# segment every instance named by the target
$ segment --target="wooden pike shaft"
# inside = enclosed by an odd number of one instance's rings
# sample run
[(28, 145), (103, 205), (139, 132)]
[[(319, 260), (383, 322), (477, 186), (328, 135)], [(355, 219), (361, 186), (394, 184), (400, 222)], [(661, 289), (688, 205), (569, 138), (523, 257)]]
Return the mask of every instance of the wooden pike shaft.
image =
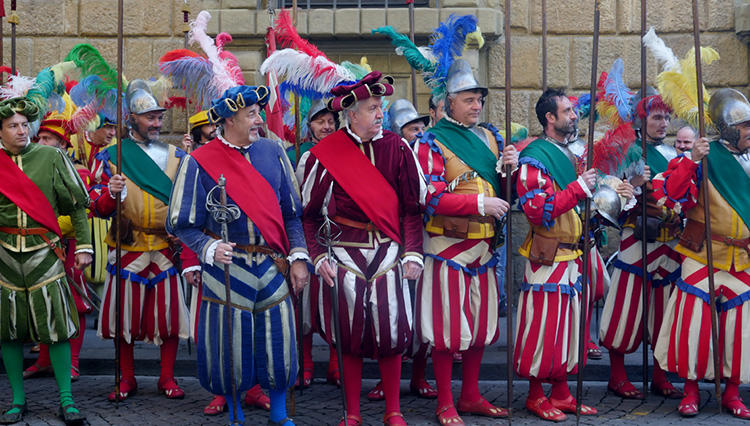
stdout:
[[(15, 75), (17, 70), (16, 67), (16, 23), (11, 21), (11, 69), (13, 74)], [(16, 9), (16, 0), (11, 0), (11, 17), (14, 17)]]
[[(510, 207), (506, 215), (506, 232), (504, 244), (506, 252), (505, 279), (505, 285), (508, 304), (507, 308), (506, 321), (507, 345), (506, 343), (507, 377), (507, 407), (509, 415), (509, 421), (512, 421), (513, 382), (514, 372), (512, 360), (513, 356), (512, 309), (512, 305), (513, 275), (513, 267), (511, 251), (512, 243), (512, 211)], [(506, 144), (511, 143), (511, 58), (510, 52), (511, 48), (510, 13), (510, 0), (505, 0), (504, 28), (505, 40), (505, 116)], [(512, 169), (510, 165), (505, 165), (506, 179), (505, 183), (506, 201), (512, 207)]]
[[(298, 165), (300, 161), (300, 125), (301, 121), (300, 112), (300, 100), (299, 95), (295, 93), (294, 96), (294, 102), (295, 136), (295, 157)], [(296, 29), (297, 21), (297, 0), (293, 0), (293, 7), (292, 14), (293, 24)]]
[[(588, 310), (588, 275), (590, 256), (590, 240), (589, 236), (591, 199), (587, 197), (585, 201), (584, 213), (583, 236), (584, 247), (582, 259), (582, 275), (580, 299), (580, 308), (577, 377), (576, 400), (576, 421), (579, 422), (583, 387), (582, 383), (585, 352), (585, 348), (589, 336), (585, 336)], [(589, 116), (588, 139), (588, 145), (586, 163), (589, 168), (593, 163), (593, 153), (595, 122), (595, 115), (597, 80), (600, 10), (600, 0), (595, 0), (592, 52), (591, 81), (590, 86), (591, 108), (592, 112)]]
[[(187, 7), (187, 0), (185, 0), (185, 5), (183, 11), (183, 27), (184, 39), (183, 41), (184, 49), (188, 49), (189, 29), (188, 22), (189, 24), (189, 11)], [(190, 134), (189, 114), (189, 104), (188, 91), (189, 90), (185, 89), (185, 120), (186, 130), (187, 134)], [(188, 151), (188, 152), (189, 153), (192, 149), (192, 145)], [(194, 145), (197, 141), (193, 141)], [(190, 341), (188, 338), (188, 344)]]
[[(115, 223), (115, 238), (116, 242), (115, 253), (115, 288), (116, 286), (115, 305), (116, 328), (115, 337), (115, 402), (119, 403), (120, 396), (121, 356), (122, 314), (121, 305), (122, 301), (121, 290), (121, 266), (122, 248), (121, 243), (122, 201), (119, 193), (115, 195), (116, 204)], [(117, 47), (117, 109), (116, 113), (117, 127), (117, 141), (116, 145), (117, 169), (117, 173), (120, 173), (122, 162), (122, 138), (124, 134), (122, 110), (123, 79), (122, 81), (123, 69), (123, 23), (124, 17), (123, 6), (124, 0), (118, 0), (118, 24)]]
[(547, 25), (546, 0), (541, 0), (542, 22), (542, 91), (546, 91), (548, 86), (547, 79)]
[[(648, 346), (649, 339), (648, 332), (648, 319), (647, 310), (649, 284), (646, 278), (642, 278), (641, 302), (643, 307), (641, 317), (642, 321), (641, 325), (642, 333), (642, 364), (643, 394), (645, 399), (648, 392), (648, 369), (649, 365), (648, 354), (649, 353)], [(642, 277), (647, 277), (648, 277), (647, 266), (647, 240), (646, 236), (647, 214), (647, 181), (642, 186), (640, 201), (641, 207), (641, 233)], [(646, 49), (642, 39), (646, 32), (646, 0), (641, 0), (641, 41), (640, 45), (641, 49), (640, 53), (641, 67), (641, 97), (645, 98), (647, 85), (646, 80), (647, 72), (646, 53)], [(641, 132), (642, 156), (645, 165), (647, 163), (646, 130), (646, 122), (643, 122)]]
[[(713, 254), (711, 240), (711, 218), (707, 184), (708, 178), (703, 178), (700, 190), (703, 198), (705, 223), (706, 246), (709, 294), (709, 305), (711, 318), (711, 337), (714, 368), (714, 378), (716, 397), (720, 414), (722, 410), (721, 381), (723, 369), (721, 367), (719, 352), (721, 349), (718, 342), (718, 330), (713, 261)], [(702, 71), (700, 36), (700, 27), (697, 0), (692, 0), (693, 28), (694, 37), (698, 109), (699, 123), (699, 137), (705, 137), (704, 99), (703, 94)], [(703, 157), (701, 164), (704, 177), (708, 176), (708, 165), (707, 158)]]
[[(407, 0), (409, 13), (409, 34), (411, 42), (414, 43), (415, 33), (414, 26), (415, 28), (415, 14), (414, 5), (412, 0)], [(411, 80), (412, 98), (412, 102), (415, 108), (418, 109), (417, 91), (416, 70), (413, 68), (411, 68)]]

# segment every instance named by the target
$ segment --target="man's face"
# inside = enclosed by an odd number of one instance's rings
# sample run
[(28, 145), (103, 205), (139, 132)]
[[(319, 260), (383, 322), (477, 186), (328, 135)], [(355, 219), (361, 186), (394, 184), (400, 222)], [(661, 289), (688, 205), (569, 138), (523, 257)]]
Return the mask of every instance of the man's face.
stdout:
[(238, 136), (240, 140), (230, 142), (240, 145), (244, 144), (243, 138), (247, 137), (247, 142), (251, 143), (256, 141), (260, 138), (259, 131), (263, 124), (263, 120), (260, 114), (260, 110), (259, 105), (255, 104), (238, 110), (236, 114), (226, 120), (228, 127), (230, 127), (232, 133)]
[(214, 124), (203, 124), (200, 129), (202, 139), (201, 143), (205, 143), (213, 140), (216, 136), (216, 132), (217, 126)]
[(750, 148), (750, 121), (748, 121), (737, 125), (740, 134), (738, 144), (738, 148), (740, 152), (744, 152)]
[(668, 128), (671, 118), (670, 114), (668, 112), (659, 110), (653, 110), (648, 113), (646, 124), (646, 135), (647, 139), (657, 142), (661, 141), (666, 137)]
[(132, 121), (133, 129), (144, 141), (157, 140), (159, 136), (162, 125), (164, 113), (163, 111), (153, 111), (142, 114), (136, 114), (132, 115)]
[(426, 126), (422, 120), (419, 120), (408, 123), (401, 128), (401, 131), (403, 138), (410, 142), (416, 139), (418, 135), (424, 132)]
[(568, 97), (557, 97), (557, 109), (556, 114), (549, 113), (545, 114), (548, 121), (548, 125), (551, 125), (555, 134), (559, 137), (566, 137), (575, 133), (577, 129), (578, 118), (573, 106)]
[(334, 116), (332, 112), (318, 113), (309, 124), (312, 135), (313, 141), (319, 141), (331, 134), (336, 130)]
[(346, 113), (349, 114), (351, 130), (356, 134), (364, 141), (369, 141), (381, 131), (383, 118), (382, 101), (382, 97), (372, 97), (359, 102), (358, 107), (354, 110)]
[(2, 120), (2, 127), (0, 130), (0, 138), (5, 148), (12, 152), (17, 153), (23, 148), (25, 147), (28, 141), (29, 129), (28, 119), (23, 115), (17, 113), (12, 116)]
[(481, 92), (477, 90), (478, 91), (464, 91), (456, 94), (449, 98), (451, 117), (455, 120), (466, 126), (471, 126), (476, 125), (479, 121), (483, 106), (483, 97)]
[(101, 145), (104, 146), (109, 144), (116, 135), (116, 129), (114, 125), (105, 125), (92, 133), (92, 142), (97, 145)]
[(432, 125), (435, 125), (438, 121), (442, 119), (444, 115), (444, 105), (445, 99), (441, 99), (436, 105), (434, 109), (430, 109), (430, 113), (431, 121)]
[(683, 127), (677, 132), (676, 137), (674, 142), (674, 146), (678, 153), (679, 154), (691, 151), (692, 148), (695, 141), (695, 133), (691, 129), (687, 127)]
[(66, 145), (60, 137), (48, 131), (43, 130), (38, 133), (37, 137), (37, 141), (40, 145), (44, 145), (54, 147), (61, 149), (65, 149)]

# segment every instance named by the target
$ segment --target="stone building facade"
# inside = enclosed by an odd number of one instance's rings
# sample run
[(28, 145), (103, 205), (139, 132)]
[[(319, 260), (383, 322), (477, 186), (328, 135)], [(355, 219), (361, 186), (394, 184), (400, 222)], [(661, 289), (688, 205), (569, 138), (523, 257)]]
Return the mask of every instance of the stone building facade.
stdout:
[[(263, 37), (271, 18), (265, 7), (280, 4), (276, 0), (125, 0), (125, 46), (124, 67), (127, 78), (147, 78), (157, 74), (156, 61), (165, 51), (183, 46), (182, 9), (186, 3), (192, 17), (204, 8), (212, 13), (209, 31), (228, 31), (234, 38), (228, 49), (236, 54), (250, 84), (263, 81), (256, 71), (265, 56)], [(116, 62), (116, 0), (27, 0), (18, 4), (20, 23), (17, 28), (17, 67), (22, 74), (32, 75), (45, 66), (60, 60), (73, 45), (82, 41), (91, 42), (112, 64)], [(334, 61), (348, 60), (357, 61), (365, 54), (373, 68), (396, 76), (396, 96), (411, 98), (410, 70), (404, 58), (394, 55), (388, 40), (370, 35), (372, 28), (390, 24), (400, 32), (408, 33), (408, 13), (401, 0), (389, 0), (389, 8), (321, 8), (306, 10), (307, 0), (299, 0), (298, 28), (302, 35), (308, 37)], [(469, 50), (466, 56), (491, 90), (485, 119), (502, 124), (504, 115), (504, 73), (503, 0), (429, 0), (430, 7), (417, 7), (415, 11), (415, 29), (417, 44), (424, 45), (437, 23), (451, 14), (477, 14), (486, 42), (481, 50)], [(593, 0), (569, 0), (565, 2), (547, 2), (548, 41), (548, 81), (550, 86), (566, 88), (575, 95), (586, 92), (590, 77), (593, 12)], [(701, 0), (699, 5), (703, 43), (718, 49), (722, 59), (704, 69), (704, 79), (709, 89), (727, 86), (735, 87), (747, 94), (749, 89), (750, 0)], [(512, 118), (536, 133), (539, 128), (533, 112), (534, 103), (541, 92), (541, 0), (511, 0)], [(640, 22), (640, 0), (602, 0), (599, 70), (607, 70), (615, 58), (624, 57), (627, 84), (635, 88), (640, 82), (639, 38)], [(679, 57), (693, 44), (690, 0), (650, 0), (647, 13), (649, 26), (653, 26)], [(3, 21), (5, 64), (10, 64), (10, 25)], [(180, 133), (184, 127), (184, 114), (175, 113), (166, 128)], [(427, 109), (427, 88), (418, 81), (418, 109), (423, 112)], [(652, 83), (657, 72), (654, 62), (648, 59), (648, 80)]]
[[(183, 47), (182, 9), (187, 5), (192, 17), (204, 8), (212, 13), (209, 32), (227, 31), (235, 38), (228, 47), (237, 57), (249, 84), (264, 82), (257, 70), (265, 55), (264, 35), (272, 20), (266, 6), (279, 4), (281, 0), (126, 0), (124, 71), (129, 79), (156, 76), (158, 59), (165, 51)], [(18, 3), (20, 23), (17, 29), (17, 68), (22, 75), (33, 75), (44, 67), (62, 60), (71, 47), (80, 42), (88, 42), (97, 47), (109, 62), (116, 63), (117, 2), (113, 0), (26, 0)], [(410, 68), (402, 57), (394, 55), (389, 41), (371, 35), (371, 29), (390, 24), (401, 32), (408, 33), (408, 13), (403, 0), (389, 0), (389, 7), (375, 8), (329, 8), (305, 9), (308, 0), (299, 0), (298, 30), (310, 39), (334, 61), (357, 61), (365, 54), (371, 66), (396, 78), (396, 97), (411, 98)], [(484, 119), (502, 125), (504, 118), (504, 71), (503, 0), (429, 0), (430, 7), (417, 7), (415, 11), (415, 32), (417, 45), (425, 45), (429, 35), (439, 22), (452, 14), (477, 14), (486, 43), (482, 50), (468, 50), (466, 56), (484, 83), (491, 87)], [(701, 41), (719, 50), (721, 60), (704, 68), (704, 81), (709, 89), (730, 86), (750, 94), (750, 0), (700, 0)], [(548, 82), (550, 86), (564, 88), (576, 95), (587, 92), (590, 76), (594, 0), (567, 0), (547, 3), (548, 43)], [(532, 135), (540, 131), (533, 107), (541, 91), (541, 0), (511, 0), (512, 120), (528, 127)], [(602, 0), (598, 71), (606, 71), (618, 56), (624, 59), (626, 83), (633, 89), (640, 85), (640, 0)], [(681, 58), (693, 44), (691, 0), (649, 0), (646, 20)], [(164, 128), (176, 142), (186, 127), (184, 111), (169, 111)], [(526, 231), (525, 219), (515, 214), (514, 247), (521, 242)], [(418, 84), (418, 110), (427, 112), (428, 90), (420, 80)], [(5, 64), (10, 64), (10, 25), (3, 21)], [(648, 81), (653, 84), (657, 71), (654, 61), (648, 58)], [(522, 261), (516, 253), (516, 282), (522, 278)], [(338, 4), (357, 4), (357, 0), (339, 0)], [(379, 2), (362, 0), (362, 4)]]

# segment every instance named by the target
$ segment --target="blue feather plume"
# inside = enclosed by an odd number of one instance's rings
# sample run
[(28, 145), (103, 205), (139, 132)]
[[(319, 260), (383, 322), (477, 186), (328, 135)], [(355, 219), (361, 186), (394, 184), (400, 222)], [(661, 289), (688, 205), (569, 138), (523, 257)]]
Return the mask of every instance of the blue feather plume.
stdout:
[(451, 65), (454, 59), (461, 56), (466, 42), (466, 36), (477, 30), (477, 17), (473, 15), (468, 15), (457, 17), (451, 14), (448, 19), (440, 24), (431, 37), (431, 50), (437, 60), (437, 65), (433, 76), (433, 80), (441, 81), (446, 78)]
[(617, 108), (620, 118), (625, 122), (632, 121), (632, 116), (630, 104), (634, 95), (625, 84), (623, 79), (624, 64), (622, 58), (617, 58), (614, 62), (605, 81), (605, 97)]
[(214, 84), (212, 84), (213, 75), (212, 66), (208, 59), (201, 57), (184, 57), (174, 60), (163, 62), (159, 65), (159, 70), (162, 74), (170, 77), (174, 88), (187, 91), (187, 97), (192, 100), (198, 105), (200, 109), (206, 109), (210, 108), (212, 100), (219, 98), (222, 94), (217, 92)]
[[(103, 93), (101, 89), (105, 87), (104, 81), (97, 75), (90, 75), (82, 80), (71, 89), (69, 94), (74, 103), (80, 106), (89, 104), (97, 100), (102, 103), (100, 113), (104, 115), (110, 121), (116, 121), (117, 102), (116, 89), (110, 89)], [(123, 104), (123, 117), (126, 111), (124, 102)]]
[(590, 93), (585, 93), (580, 96), (574, 106), (575, 111), (578, 116), (579, 120), (585, 118), (589, 115), (591, 108), (591, 100)]

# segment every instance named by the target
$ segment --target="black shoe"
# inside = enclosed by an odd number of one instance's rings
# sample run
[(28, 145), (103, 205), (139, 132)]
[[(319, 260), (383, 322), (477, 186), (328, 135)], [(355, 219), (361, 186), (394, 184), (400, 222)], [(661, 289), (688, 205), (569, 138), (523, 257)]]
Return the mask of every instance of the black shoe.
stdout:
[[(0, 417), (0, 424), (13, 424), (22, 421), (23, 417), (28, 411), (27, 404), (13, 404), (10, 409), (3, 413)], [(20, 411), (13, 413), (8, 413), (15, 408), (21, 409)]]
[(499, 304), (499, 317), (506, 317), (507, 313), (507, 302), (505, 301), (501, 301)]
[(86, 417), (78, 411), (71, 411), (71, 409), (75, 409), (74, 405), (70, 404), (65, 407), (60, 406), (59, 411), (59, 416), (67, 426), (74, 425), (82, 425), (86, 423)]

